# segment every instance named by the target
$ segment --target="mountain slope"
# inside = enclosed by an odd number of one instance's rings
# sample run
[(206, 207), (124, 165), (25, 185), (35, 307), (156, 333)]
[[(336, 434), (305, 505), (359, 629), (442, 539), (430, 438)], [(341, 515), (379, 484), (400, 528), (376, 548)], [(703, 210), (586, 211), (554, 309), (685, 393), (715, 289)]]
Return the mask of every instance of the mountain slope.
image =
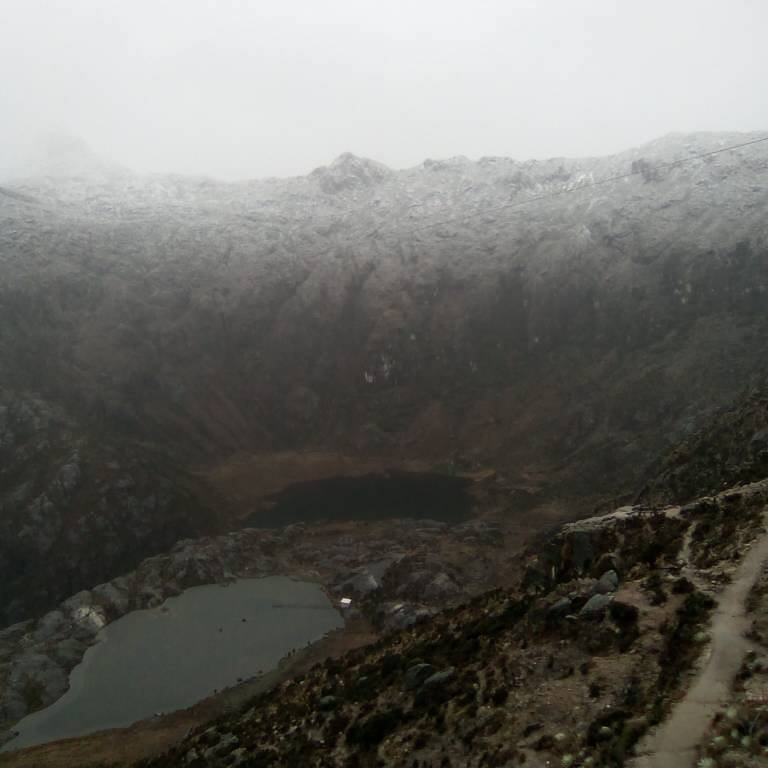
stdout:
[[(698, 658), (706, 658), (710, 613), (723, 599), (722, 611), (727, 611), (730, 588), (720, 591), (749, 547), (765, 559), (768, 541), (764, 526), (768, 483), (763, 481), (734, 492), (723, 493), (688, 511), (675, 506), (654, 512), (632, 507), (565, 526), (532, 560), (532, 571), (548, 575), (521, 591), (495, 591), (336, 660), (330, 660), (248, 703), (242, 710), (198, 729), (165, 755), (139, 764), (148, 768), (179, 766), (421, 766), (591, 765), (624, 766), (643, 735), (667, 718), (671, 706), (692, 678)], [(696, 552), (720, 546), (719, 556), (697, 563)], [(713, 531), (712, 520), (726, 521), (730, 531), (727, 537)], [(674, 756), (671, 765), (692, 765), (692, 756)], [(740, 664), (738, 660), (725, 681), (727, 688)]]
[(653, 464), (648, 472), (649, 481), (641, 492), (640, 499), (657, 503), (673, 499), (686, 500), (705, 492), (713, 493), (725, 487), (756, 480), (768, 475), (768, 381), (759, 378), (745, 394), (726, 406), (699, 431), (682, 441), (669, 453)]
[[(763, 612), (768, 568), (768, 479), (702, 495), (684, 506), (629, 506), (562, 526), (528, 550), (526, 571), (517, 589), (490, 592), (337, 660), (329, 661), (251, 701), (240, 711), (199, 728), (163, 756), (139, 764), (159, 768), (181, 765), (306, 766), (533, 766), (650, 765), (693, 766), (701, 753), (729, 765), (761, 765), (767, 733), (760, 685), (766, 680)], [(709, 474), (701, 474), (700, 456), (679, 446), (677, 469), (707, 481), (717, 463), (728, 474), (742, 462), (745, 472), (755, 470), (748, 453), (754, 420), (763, 408), (764, 390), (755, 388), (710, 422), (694, 439), (706, 451)], [(662, 470), (656, 487), (665, 488), (667, 473)], [(731, 427), (734, 423), (743, 429), (740, 440)]]
[[(766, 364), (768, 144), (760, 144), (680, 164), (676, 162), (752, 138), (734, 134), (673, 135), (608, 158), (519, 162), (503, 158), (436, 160), (399, 172), (348, 154), (302, 178), (222, 184), (209, 179), (134, 175), (124, 171), (21, 179), (0, 189), (0, 385), (11, 408), (34, 400), (48, 403), (72, 424), (61, 447), (61, 462), (87, 441), (98, 469), (85, 485), (88, 498), (97, 498), (97, 477), (107, 473), (115, 444), (152, 457), (144, 499), (155, 493), (151, 466), (172, 467), (182, 488), (202, 511), (193, 521), (162, 511), (141, 516), (146, 532), (138, 549), (120, 547), (96, 569), (80, 569), (83, 549), (105, 546), (100, 533), (57, 540), (58, 563), (45, 578), (49, 603), (40, 597), (34, 563), (50, 537), (32, 497), (19, 497), (19, 488), (60, 466), (43, 451), (0, 480), (4, 522), (0, 578), (15, 585), (14, 606), (4, 597), (0, 615), (5, 623), (51, 606), (71, 591), (163, 549), (176, 537), (234, 526), (267, 491), (248, 469), (248, 456), (265, 463), (278, 452), (314, 449), (338, 454), (347, 468), (372, 460), (391, 467), (496, 468), (514, 484), (546, 496), (626, 492), (660, 451), (691, 431)], [(229, 462), (243, 459), (246, 492), (239, 500), (217, 481)], [(132, 539), (135, 522), (107, 503), (104, 524)], [(94, 511), (92, 500), (74, 506), (65, 530), (79, 530)], [(636, 174), (570, 193), (575, 186), (632, 172)], [(28, 530), (31, 549), (18, 536)]]

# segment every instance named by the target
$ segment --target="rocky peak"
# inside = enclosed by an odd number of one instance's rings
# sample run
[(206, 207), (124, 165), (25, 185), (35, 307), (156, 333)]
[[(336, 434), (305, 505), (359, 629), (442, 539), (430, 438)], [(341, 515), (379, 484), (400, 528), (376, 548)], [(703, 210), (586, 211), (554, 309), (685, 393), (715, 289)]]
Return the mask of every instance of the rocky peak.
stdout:
[(318, 181), (322, 190), (328, 193), (335, 193), (350, 189), (373, 186), (390, 177), (393, 173), (387, 166), (367, 158), (359, 157), (349, 152), (345, 152), (337, 157), (329, 166), (323, 166), (312, 172), (310, 176)]

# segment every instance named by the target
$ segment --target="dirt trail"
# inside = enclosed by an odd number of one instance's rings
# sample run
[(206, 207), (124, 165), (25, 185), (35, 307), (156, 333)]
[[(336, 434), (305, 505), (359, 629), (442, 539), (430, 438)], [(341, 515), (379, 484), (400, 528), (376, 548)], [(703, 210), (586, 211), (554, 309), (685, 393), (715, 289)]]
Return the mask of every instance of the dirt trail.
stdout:
[(642, 739), (637, 748), (638, 757), (634, 762), (635, 768), (687, 768), (695, 763), (696, 749), (701, 742), (716, 712), (726, 703), (732, 688), (733, 681), (747, 653), (753, 645), (744, 636), (750, 625), (745, 609), (746, 599), (768, 558), (768, 530), (759, 535), (734, 573), (732, 580), (719, 595), (709, 628), (711, 643), (701, 668), (684, 698), (674, 706), (668, 718), (656, 729)]

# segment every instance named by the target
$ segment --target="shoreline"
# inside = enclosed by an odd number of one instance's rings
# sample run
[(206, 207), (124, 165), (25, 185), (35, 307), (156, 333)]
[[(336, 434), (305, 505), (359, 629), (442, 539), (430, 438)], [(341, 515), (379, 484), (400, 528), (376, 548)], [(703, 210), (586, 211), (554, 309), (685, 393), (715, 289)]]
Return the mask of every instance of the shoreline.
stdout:
[(318, 663), (374, 641), (378, 636), (364, 619), (357, 617), (347, 619), (340, 610), (345, 626), (330, 632), (304, 648), (290, 652), (280, 659), (275, 668), (201, 700), (189, 707), (139, 721), (125, 728), (109, 729), (70, 739), (49, 742), (36, 746), (0, 754), (0, 765), (4, 768), (86, 768), (90, 765), (126, 766), (138, 760), (159, 754), (183, 738), (192, 729), (220, 716), (236, 712), (255, 696), (270, 690), (287, 679), (304, 672)]

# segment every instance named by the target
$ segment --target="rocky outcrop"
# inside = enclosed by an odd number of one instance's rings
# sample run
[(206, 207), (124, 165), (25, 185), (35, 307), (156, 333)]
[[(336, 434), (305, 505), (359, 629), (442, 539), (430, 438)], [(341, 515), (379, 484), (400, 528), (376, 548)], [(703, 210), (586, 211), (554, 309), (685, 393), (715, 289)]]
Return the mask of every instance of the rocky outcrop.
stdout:
[(328, 166), (321, 167), (313, 171), (309, 176), (310, 180), (315, 180), (324, 192), (332, 194), (344, 191), (353, 190), (359, 187), (370, 187), (392, 178), (395, 174), (386, 166), (366, 158), (361, 158), (349, 153), (344, 153), (337, 158)]
[(180, 536), (213, 528), (211, 516), (195, 495), (193, 481), (165, 457), (130, 443), (118, 446), (102, 438), (97, 438), (61, 408), (39, 397), (19, 396), (7, 391), (0, 393), (0, 576), (4, 586), (0, 609), (0, 627), (49, 608), (65, 597), (137, 564), (145, 555), (169, 549)]
[(657, 569), (673, 572), (679, 571), (678, 559), (685, 542), (689, 557), (695, 565), (716, 572), (719, 566), (737, 559), (746, 539), (762, 526), (762, 509), (768, 501), (768, 481), (762, 480), (705, 497), (683, 506), (669, 506), (656, 509), (641, 505), (621, 507), (612, 512), (566, 524), (528, 555), (522, 580), (523, 587), (531, 593), (548, 593), (556, 584), (579, 580), (583, 588), (553, 603), (548, 610), (553, 617), (564, 615), (574, 606), (575, 596), (579, 606), (594, 597), (594, 605), (603, 608), (608, 605), (602, 598), (609, 597), (617, 591), (626, 575), (634, 570)]

